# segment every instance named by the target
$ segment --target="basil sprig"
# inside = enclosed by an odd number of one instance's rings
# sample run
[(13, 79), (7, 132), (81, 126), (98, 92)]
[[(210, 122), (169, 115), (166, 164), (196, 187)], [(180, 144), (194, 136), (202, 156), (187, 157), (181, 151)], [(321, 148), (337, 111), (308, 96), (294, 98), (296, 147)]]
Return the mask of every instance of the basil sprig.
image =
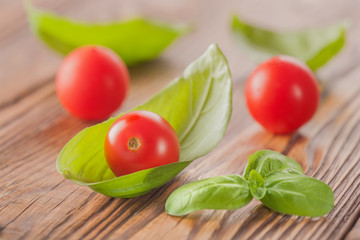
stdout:
[(345, 44), (347, 26), (347, 22), (341, 22), (325, 27), (295, 32), (275, 32), (252, 25), (242, 20), (235, 15), (232, 20), (232, 32), (240, 44), (243, 45), (244, 51), (249, 54), (250, 57), (259, 62), (264, 61), (274, 55), (289, 55), (298, 58), (304, 62), (314, 71), (318, 69), (324, 65), (342, 49)]
[(209, 47), (205, 53), (187, 67), (182, 77), (176, 79), (160, 92), (154, 96), (146, 103), (131, 110), (145, 110), (154, 112), (160, 115), (169, 122), (176, 132), (180, 143), (180, 157), (179, 162), (144, 170), (118, 177), (114, 176), (107, 163), (104, 154), (104, 143), (107, 132), (112, 124), (118, 118), (111, 118), (103, 122), (85, 129), (80, 132), (69, 141), (61, 151), (57, 159), (57, 169), (62, 175), (78, 184), (87, 186), (102, 194), (113, 197), (129, 198), (144, 194), (166, 183), (174, 177), (194, 160), (207, 154), (217, 145), (224, 135), (232, 112), (232, 81), (226, 58), (215, 43)]
[(115, 51), (128, 66), (133, 65), (156, 58), (159, 54), (177, 38), (189, 31), (189, 27), (184, 25), (168, 24), (150, 20), (140, 17), (122, 21), (118, 21), (103, 23), (90, 23), (77, 21), (67, 18), (62, 17), (46, 11), (38, 9), (31, 5), (30, 0), (26, 0), (25, 3), (26, 10), (32, 30), (43, 42), (56, 51), (65, 55), (76, 48), (85, 45), (93, 44), (105, 46)]
[(196, 210), (211, 209), (225, 209), (232, 210), (244, 206), (253, 198), (259, 200), (267, 207), (280, 213), (302, 216), (317, 217), (322, 216), (330, 212), (334, 206), (334, 198), (333, 193), (330, 187), (322, 181), (306, 176), (300, 166), (297, 162), (277, 152), (266, 150), (264, 151), (259, 151), (250, 156), (248, 164), (244, 172), (243, 177), (237, 175), (233, 175), (210, 178), (190, 183), (183, 186), (174, 191), (169, 197), (166, 202), (165, 208), (167, 213), (171, 215), (178, 216), (184, 215)]

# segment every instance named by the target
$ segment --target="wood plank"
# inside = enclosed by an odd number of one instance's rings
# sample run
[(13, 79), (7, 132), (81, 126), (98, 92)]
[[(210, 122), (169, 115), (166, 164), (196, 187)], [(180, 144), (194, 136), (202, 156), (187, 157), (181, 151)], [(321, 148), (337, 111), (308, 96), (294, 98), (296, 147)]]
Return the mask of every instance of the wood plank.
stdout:
[[(56, 156), (64, 144), (79, 131), (90, 124), (70, 117), (59, 105), (55, 95), (53, 80), (60, 58), (53, 54), (34, 38), (24, 24), (25, 19), (18, 7), (21, 1), (6, 1), (0, 12), (11, 10), (12, 21), (20, 17), (22, 22), (10, 27), (1, 21), (0, 30), (5, 29), (0, 38), (0, 92), (0, 239), (120, 239), (293, 239), (355, 239), (359, 239), (359, 230), (360, 196), (360, 114), (358, 110), (360, 106), (360, 67), (356, 65), (360, 59), (360, 29), (359, 2), (354, 0), (343, 3), (336, 1), (250, 1), (223, 1), (220, 6), (219, 1), (178, 1), (169, 3), (165, 1), (125, 1), (109, 1), (105, 4), (92, 0), (81, 1), (58, 1), (50, 2), (48, 6), (67, 15), (88, 20), (103, 20), (140, 13), (149, 16), (160, 16), (169, 21), (182, 20), (192, 22), (196, 28), (191, 34), (179, 40), (157, 60), (131, 69), (131, 90), (125, 104), (119, 111), (124, 111), (144, 101), (181, 73), (188, 63), (199, 56), (211, 42), (217, 42), (228, 58), (234, 81), (233, 114), (226, 135), (217, 148), (205, 157), (194, 162), (178, 176), (164, 186), (143, 196), (131, 199), (111, 199), (63, 178), (55, 169)], [(245, 18), (267, 26), (276, 26), (280, 29), (290, 29), (325, 24), (346, 17), (353, 21), (346, 49), (318, 74), (326, 87), (320, 108), (314, 118), (296, 134), (284, 136), (268, 134), (253, 122), (246, 109), (243, 93), (245, 81), (254, 65), (242, 52), (233, 40), (228, 27), (230, 17), (232, 12), (238, 12)], [(235, 173), (241, 174), (249, 155), (257, 150), (266, 148), (285, 153), (299, 162), (309, 175), (323, 180), (333, 188), (336, 202), (334, 210), (325, 217), (314, 219), (283, 215), (275, 213), (254, 200), (244, 208), (234, 211), (215, 211), (209, 210), (193, 213), (181, 218), (168, 216), (164, 211), (164, 204), (169, 194), (179, 186), (198, 179)]]
[(345, 239), (348, 240), (356, 240), (360, 239), (360, 219), (358, 219), (356, 223), (348, 234)]

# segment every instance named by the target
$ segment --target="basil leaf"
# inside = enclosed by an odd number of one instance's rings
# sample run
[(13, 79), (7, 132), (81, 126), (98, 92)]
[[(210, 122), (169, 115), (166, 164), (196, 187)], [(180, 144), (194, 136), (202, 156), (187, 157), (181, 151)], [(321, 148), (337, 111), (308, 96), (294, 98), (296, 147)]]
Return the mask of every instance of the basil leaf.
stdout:
[(322, 181), (306, 176), (299, 172), (296, 175), (296, 170), (292, 170), (292, 174), (285, 170), (281, 170), (272, 174), (264, 179), (264, 186), (266, 189), (266, 194), (261, 200), (262, 203), (269, 208), (281, 213), (303, 216), (316, 217), (323, 216), (332, 210), (334, 206), (334, 198), (333, 193), (330, 187)]
[(345, 41), (347, 25), (343, 22), (326, 27), (297, 32), (287, 32), (279, 33), (260, 28), (249, 24), (234, 16), (232, 20), (232, 30), (234, 34), (246, 51), (257, 61), (263, 61), (275, 55), (289, 55), (298, 58), (307, 64), (312, 70), (316, 70), (325, 64), (342, 49), (345, 44)]
[(250, 190), (253, 197), (258, 200), (262, 199), (266, 193), (266, 188), (264, 188), (264, 180), (260, 174), (254, 170), (251, 170), (248, 181), (249, 181)]
[(217, 46), (213, 45), (209, 49), (205, 54), (190, 65), (184, 72), (184, 76), (178, 79), (167, 87), (165, 91), (151, 99), (143, 105), (134, 109), (137, 110), (146, 110), (158, 113), (166, 119), (174, 128), (179, 138), (181, 154), (180, 161), (189, 161), (199, 157), (203, 156), (213, 149), (222, 138), (225, 132), (232, 110), (232, 83), (230, 73), (226, 59)]
[(41, 10), (37, 9), (31, 5), (30, 0), (25, 2), (28, 16), (31, 27), (34, 33), (49, 46), (60, 53), (65, 55), (74, 49), (83, 45), (87, 45), (92, 44), (105, 46), (115, 51), (123, 60), (128, 66), (133, 65), (156, 58), (160, 53), (178, 37), (189, 31), (187, 26), (173, 25), (152, 21), (142, 18), (136, 18), (125, 21), (119, 21), (107, 23), (86, 23), (69, 19)]
[(162, 185), (166, 183), (175, 176), (187, 166), (192, 162), (190, 160), (185, 162), (179, 162), (166, 165), (137, 172), (120, 177), (113, 180), (106, 181), (90, 184), (87, 185), (95, 191), (111, 197), (116, 197), (129, 198), (134, 197), (145, 194), (149, 192), (153, 189)]
[(251, 171), (254, 170), (260, 174), (264, 178), (269, 175), (275, 172), (283, 169), (290, 168), (298, 171), (303, 173), (301, 166), (295, 161), (288, 157), (280, 153), (274, 151), (268, 150), (261, 150), (263, 151), (258, 151), (254, 154), (249, 157), (248, 163), (246, 167), (243, 175), (245, 179), (248, 179)]
[(67, 143), (60, 153), (57, 160), (57, 170), (66, 177), (81, 185), (86, 185), (98, 192), (113, 197), (131, 197), (141, 195), (164, 184), (175, 176), (193, 160), (206, 154), (214, 148), (223, 137), (232, 112), (232, 81), (226, 59), (217, 45), (211, 45), (206, 52), (186, 69), (182, 78), (178, 78), (162, 91), (156, 95), (143, 105), (132, 110), (147, 110), (157, 113), (166, 119), (176, 131), (180, 142), (180, 158), (179, 162), (168, 165), (141, 171), (116, 178), (108, 167), (104, 154), (104, 142), (108, 130), (116, 118), (111, 118), (104, 122), (85, 129), (80, 132)]
[(231, 175), (227, 176), (220, 176), (197, 181), (187, 184), (175, 190), (169, 197), (166, 202), (165, 208), (168, 215), (180, 216), (185, 215), (193, 211), (208, 209), (224, 209), (233, 210), (241, 207), (249, 203), (252, 199), (247, 181), (238, 175)]

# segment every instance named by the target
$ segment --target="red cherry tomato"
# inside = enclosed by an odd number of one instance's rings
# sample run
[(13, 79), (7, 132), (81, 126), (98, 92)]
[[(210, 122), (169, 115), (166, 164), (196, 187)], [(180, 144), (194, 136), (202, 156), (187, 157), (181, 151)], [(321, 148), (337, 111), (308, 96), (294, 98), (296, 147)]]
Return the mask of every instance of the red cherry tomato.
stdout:
[(278, 56), (272, 58), (258, 66), (248, 79), (245, 88), (245, 92), (247, 104), (249, 110), (254, 119), (270, 132), (283, 134), (293, 132), (310, 120), (316, 111), (319, 101), (319, 91), (316, 79), (311, 71), (305, 64), (294, 58), (286, 56)]
[(142, 170), (159, 166), (176, 162), (179, 160), (180, 148), (178, 138), (175, 131), (167, 121), (157, 114), (149, 111), (133, 111), (122, 116), (113, 123), (107, 134), (105, 142), (105, 156), (110, 168), (116, 176), (124, 175)]
[(56, 76), (56, 91), (60, 102), (72, 115), (85, 120), (103, 120), (107, 118), (120, 107), (127, 93), (129, 82), (129, 74), (126, 66), (120, 58), (111, 50), (107, 48), (99, 46), (85, 46), (74, 50), (65, 58)]

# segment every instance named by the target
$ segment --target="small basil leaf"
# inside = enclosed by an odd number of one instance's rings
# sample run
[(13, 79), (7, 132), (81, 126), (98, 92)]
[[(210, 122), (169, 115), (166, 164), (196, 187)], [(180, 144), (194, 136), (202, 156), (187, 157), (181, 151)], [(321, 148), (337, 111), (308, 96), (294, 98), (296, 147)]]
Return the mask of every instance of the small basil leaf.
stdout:
[(150, 191), (154, 188), (161, 186), (166, 183), (192, 162), (190, 160), (185, 162), (179, 162), (161, 166), (136, 172), (132, 174), (127, 175), (117, 178), (113, 181), (106, 181), (90, 184), (87, 185), (95, 191), (111, 197), (116, 197), (129, 198), (139, 196), (144, 194)]
[(260, 174), (254, 170), (251, 170), (248, 181), (249, 183), (251, 193), (254, 198), (258, 200), (262, 199), (266, 193), (266, 188), (264, 188), (264, 180)]
[(230, 175), (228, 176), (223, 176), (215, 177), (193, 182), (185, 185), (175, 190), (169, 197), (166, 202), (165, 209), (168, 214), (176, 216), (182, 216), (194, 211), (208, 209), (225, 209), (232, 210), (240, 208), (250, 202), (252, 198), (247, 181), (238, 175)]
[(104, 142), (108, 130), (116, 118), (111, 118), (104, 122), (85, 129), (80, 132), (67, 143), (60, 153), (57, 159), (57, 170), (65, 176), (78, 184), (88, 186), (100, 193), (113, 197), (131, 197), (141, 195), (153, 189), (162, 185), (174, 177), (193, 160), (208, 153), (217, 145), (224, 135), (232, 110), (232, 81), (226, 59), (217, 45), (211, 45), (206, 52), (189, 66), (184, 73), (184, 77), (177, 79), (143, 105), (132, 110), (148, 110), (159, 114), (167, 120), (174, 128), (179, 138), (180, 146), (180, 158), (179, 162), (122, 176), (116, 178), (109, 168), (104, 155)]
[(289, 55), (298, 58), (307, 64), (312, 70), (316, 70), (325, 64), (342, 49), (345, 43), (347, 24), (343, 22), (335, 24), (330, 26), (298, 32), (289, 32), (279, 33), (260, 28), (249, 24), (234, 16), (232, 22), (232, 31), (247, 52), (257, 61), (263, 61), (275, 55)]
[(325, 215), (333, 209), (334, 205), (334, 198), (332, 190), (328, 185), (321, 181), (307, 176), (295, 170), (290, 171), (294, 174), (289, 174), (288, 170), (282, 170), (272, 174), (264, 179), (264, 185), (267, 191), (265, 195), (261, 200), (262, 203), (269, 208), (281, 213), (302, 216), (317, 217)]
[(277, 171), (288, 168), (294, 169), (302, 173), (304, 172), (301, 167), (297, 162), (286, 156), (280, 153), (274, 151), (268, 150), (261, 150), (263, 151), (258, 151), (254, 154), (249, 157), (248, 163), (246, 167), (243, 175), (245, 179), (248, 179), (250, 174), (251, 170), (254, 170), (260, 174), (264, 178), (269, 175)]
[(60, 53), (65, 55), (74, 49), (83, 45), (87, 45), (92, 44), (105, 46), (115, 51), (123, 60), (128, 66), (133, 65), (156, 58), (161, 52), (177, 38), (188, 31), (188, 27), (177, 25), (173, 25), (152, 21), (142, 18), (135, 18), (127, 21), (104, 23), (86, 23), (69, 19), (44, 11), (37, 9), (31, 5), (30, 0), (26, 0), (25, 4), (31, 27), (34, 33), (49, 46)]

